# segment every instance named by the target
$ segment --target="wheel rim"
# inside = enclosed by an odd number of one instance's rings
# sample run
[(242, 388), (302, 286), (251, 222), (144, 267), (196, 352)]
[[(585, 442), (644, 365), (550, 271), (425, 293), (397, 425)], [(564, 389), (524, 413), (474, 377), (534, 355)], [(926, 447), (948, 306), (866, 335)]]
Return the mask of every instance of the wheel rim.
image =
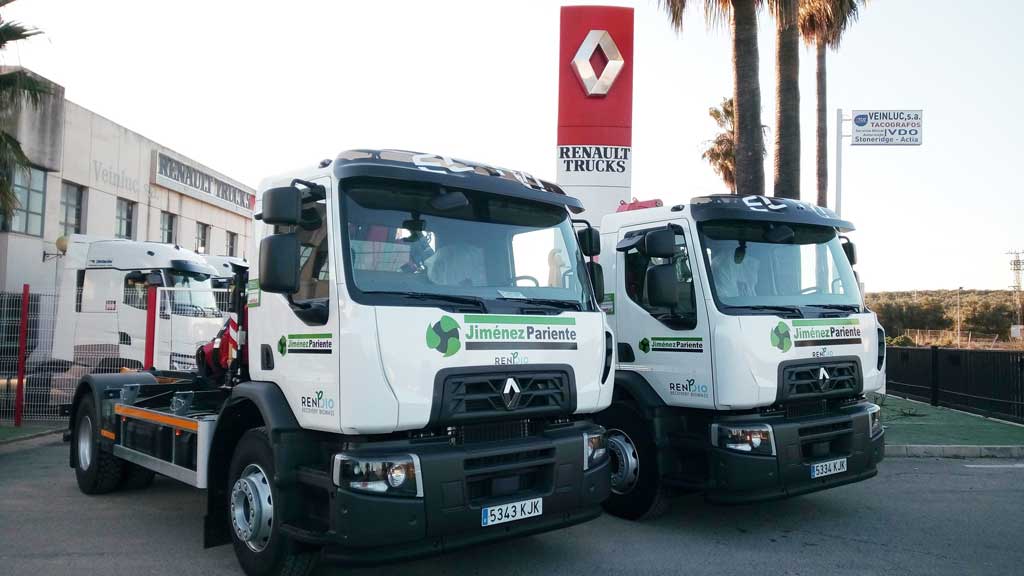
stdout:
[(610, 462), (612, 471), (611, 478), (611, 489), (613, 493), (620, 495), (629, 493), (636, 487), (639, 477), (639, 458), (635, 444), (627, 434), (620, 430), (610, 430), (607, 436), (607, 444), (610, 456)]
[(88, 470), (91, 463), (92, 441), (93, 438), (91, 418), (88, 414), (81, 418), (78, 426), (77, 435), (77, 451), (78, 463), (81, 470)]
[(273, 521), (273, 505), (271, 488), (266, 473), (258, 464), (253, 463), (247, 466), (232, 487), (230, 509), (233, 528), (237, 537), (255, 552), (261, 552), (267, 545), (271, 536)]

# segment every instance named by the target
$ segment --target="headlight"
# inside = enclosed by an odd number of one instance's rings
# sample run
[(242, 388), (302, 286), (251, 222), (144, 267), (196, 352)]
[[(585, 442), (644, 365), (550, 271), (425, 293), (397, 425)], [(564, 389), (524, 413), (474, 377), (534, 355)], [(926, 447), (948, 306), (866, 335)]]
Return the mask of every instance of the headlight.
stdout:
[(334, 472), (333, 476), (335, 485), (355, 491), (377, 494), (410, 497), (423, 497), (422, 479), (418, 456), (412, 454), (397, 455), (377, 458), (363, 457), (345, 454), (336, 454), (334, 461)]
[(882, 425), (880, 415), (880, 406), (871, 403), (868, 408), (870, 423), (870, 435), (874, 436), (882, 431)]
[(583, 462), (583, 469), (588, 470), (593, 467), (600, 465), (608, 456), (605, 439), (604, 431), (597, 433), (588, 432), (583, 434), (584, 457)]
[(756, 455), (776, 455), (772, 429), (770, 425), (764, 424), (738, 425), (735, 426), (717, 423), (712, 425), (711, 436), (713, 446)]

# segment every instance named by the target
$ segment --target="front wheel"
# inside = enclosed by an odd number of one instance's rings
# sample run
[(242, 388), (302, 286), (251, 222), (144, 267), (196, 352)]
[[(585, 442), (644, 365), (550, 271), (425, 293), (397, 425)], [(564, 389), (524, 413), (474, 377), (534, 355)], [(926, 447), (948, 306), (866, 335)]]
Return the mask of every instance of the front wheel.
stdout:
[(317, 561), (315, 550), (306, 549), (288, 539), (280, 530), (280, 503), (278, 490), (272, 481), (275, 473), (272, 447), (264, 428), (256, 428), (244, 433), (236, 448), (230, 466), (230, 486), (228, 510), (233, 546), (239, 562), (245, 573), (250, 576), (301, 576), (309, 573)]
[(606, 436), (611, 468), (611, 494), (604, 504), (605, 510), (612, 515), (631, 520), (648, 519), (659, 516), (667, 510), (669, 502), (667, 491), (661, 486), (657, 460), (656, 447), (650, 425), (635, 407), (622, 401), (616, 401), (608, 409), (597, 415), (596, 421), (607, 429)]

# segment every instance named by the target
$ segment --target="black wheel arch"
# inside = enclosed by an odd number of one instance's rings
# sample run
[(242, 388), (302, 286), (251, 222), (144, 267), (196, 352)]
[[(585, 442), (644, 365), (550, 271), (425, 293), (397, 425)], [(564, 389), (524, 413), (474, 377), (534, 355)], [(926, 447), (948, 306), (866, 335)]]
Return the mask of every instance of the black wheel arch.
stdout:
[(656, 409), (667, 406), (642, 375), (636, 372), (625, 370), (617, 370), (615, 374), (615, 388), (613, 401), (625, 401), (630, 403), (638, 409), (644, 417), (649, 419), (654, 417)]

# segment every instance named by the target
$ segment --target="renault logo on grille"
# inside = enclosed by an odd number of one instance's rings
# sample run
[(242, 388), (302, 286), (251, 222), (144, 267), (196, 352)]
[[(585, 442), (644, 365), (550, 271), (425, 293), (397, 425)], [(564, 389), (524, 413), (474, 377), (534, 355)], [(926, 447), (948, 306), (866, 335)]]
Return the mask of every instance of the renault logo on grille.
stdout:
[(502, 398), (507, 409), (512, 410), (518, 406), (521, 390), (517, 382), (513, 377), (508, 377), (505, 382), (502, 394)]
[(826, 392), (832, 389), (833, 384), (830, 376), (825, 367), (820, 367), (818, 375), (818, 382), (817, 380), (818, 387), (821, 392)]
[[(610, 34), (604, 30), (591, 30), (581, 44), (571, 63), (572, 68), (583, 85), (587, 96), (606, 96), (624, 66), (624, 59)], [(591, 64), (591, 59), (599, 49), (607, 61), (599, 77)]]

